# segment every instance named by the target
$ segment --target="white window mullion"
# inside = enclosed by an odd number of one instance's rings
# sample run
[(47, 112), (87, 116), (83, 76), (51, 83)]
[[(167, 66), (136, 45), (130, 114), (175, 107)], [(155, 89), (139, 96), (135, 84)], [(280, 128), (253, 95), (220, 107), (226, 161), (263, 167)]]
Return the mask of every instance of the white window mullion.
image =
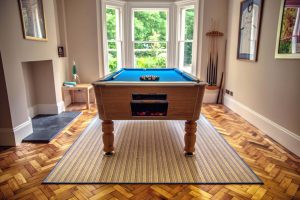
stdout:
[[(103, 55), (104, 61), (104, 73), (107, 74), (111, 72), (112, 72), (112, 68), (108, 66), (113, 66), (116, 70), (124, 66), (124, 53), (123, 42), (124, 38), (123, 27), (123, 23), (124, 3), (116, 1), (111, 1), (107, 0), (102, 2), (102, 15), (103, 29), (102, 27), (103, 33), (103, 47), (104, 57)], [(108, 13), (106, 12), (111, 9), (110, 15), (114, 15), (113, 21), (110, 21), (110, 23), (114, 23), (114, 27), (115, 33), (114, 37), (108, 38), (108, 24), (107, 24), (109, 19), (107, 17)]]
[[(190, 73), (195, 73), (195, 58), (194, 60), (195, 52), (195, 46), (194, 42), (195, 34), (197, 34), (196, 28), (195, 30), (195, 25), (196, 9), (194, 4), (192, 3), (193, 4), (186, 3), (188, 4), (178, 5), (178, 14), (177, 12), (178, 17), (177, 18), (179, 22), (178, 23), (178, 27), (177, 29), (179, 33), (178, 38), (177, 44), (178, 46), (177, 51), (178, 61), (178, 65), (180, 69)], [(186, 24), (186, 20), (192, 18), (187, 18), (187, 13), (189, 12), (194, 12), (193, 27), (193, 33), (192, 38), (185, 38), (189, 36), (187, 35), (186, 34), (186, 28), (192, 28), (187, 26), (191, 24)], [(185, 51), (190, 48), (192, 49), (188, 52)], [(184, 62), (186, 62), (187, 59), (189, 62), (189, 64)]]

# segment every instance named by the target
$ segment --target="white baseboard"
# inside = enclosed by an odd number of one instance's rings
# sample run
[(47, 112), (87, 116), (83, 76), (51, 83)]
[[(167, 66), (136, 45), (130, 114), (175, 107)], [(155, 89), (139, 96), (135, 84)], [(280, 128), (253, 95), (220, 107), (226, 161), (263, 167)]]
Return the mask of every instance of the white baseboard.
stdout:
[(224, 105), (231, 109), (232, 110), (237, 113), (266, 134), (292, 152), (299, 156), (300, 156), (300, 136), (288, 130), (280, 125), (265, 117), (258, 113), (241, 103), (237, 101), (231, 97), (227, 95), (225, 95), (224, 100)]
[(0, 146), (15, 146), (20, 144), (25, 137), (26, 137), (33, 132), (31, 118), (39, 114), (59, 114), (65, 110), (64, 102), (62, 101), (56, 104), (39, 104), (28, 108), (29, 116), (28, 120), (21, 124), (13, 128), (0, 128)]
[(60, 113), (65, 111), (65, 106), (64, 101), (61, 101), (57, 103), (58, 114), (60, 114)]
[(0, 146), (15, 146), (20, 144), (24, 138), (31, 134), (33, 132), (31, 119), (29, 117), (28, 120), (21, 124), (13, 128), (0, 128)]
[(40, 114), (59, 114), (64, 111), (65, 111), (65, 106), (63, 101), (61, 101), (56, 104), (38, 104), (28, 108), (29, 116), (32, 118), (37, 115)]
[(30, 107), (29, 106), (28, 111), (30, 118), (34, 118), (33, 117), (39, 114), (38, 111), (38, 105), (35, 105)]
[(32, 133), (33, 133), (32, 124), (30, 117), (27, 121), (13, 128), (13, 133), (15, 137), (15, 141), (16, 145), (19, 145), (25, 137), (26, 137)]

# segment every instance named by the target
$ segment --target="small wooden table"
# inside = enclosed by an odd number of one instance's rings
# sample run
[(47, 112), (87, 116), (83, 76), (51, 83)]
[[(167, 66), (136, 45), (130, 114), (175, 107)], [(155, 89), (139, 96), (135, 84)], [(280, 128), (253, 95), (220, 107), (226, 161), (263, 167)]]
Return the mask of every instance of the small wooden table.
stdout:
[(72, 87), (63, 86), (62, 89), (63, 99), (65, 102), (65, 98), (64, 91), (72, 91), (72, 95), (71, 102), (73, 98), (74, 99), (75, 99), (75, 95), (74, 91), (83, 90), (86, 92), (86, 103), (87, 109), (90, 109), (90, 90), (94, 88), (93, 87), (91, 84), (77, 84), (76, 86)]

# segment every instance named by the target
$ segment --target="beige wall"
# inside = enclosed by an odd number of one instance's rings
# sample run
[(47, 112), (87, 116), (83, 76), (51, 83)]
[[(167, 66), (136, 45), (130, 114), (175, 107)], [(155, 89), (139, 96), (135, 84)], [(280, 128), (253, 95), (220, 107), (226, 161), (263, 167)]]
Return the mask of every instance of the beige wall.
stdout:
[(6, 85), (4, 73), (2, 60), (1, 55), (1, 51), (0, 54), (0, 102), (0, 146), (14, 145), (15, 143), (15, 139), (12, 133), (11, 134), (11, 130), (13, 130), (11, 119), (10, 111)]
[(100, 70), (101, 66), (98, 50), (98, 34), (97, 29), (99, 25), (97, 21), (97, 8), (98, 5), (97, 0), (65, 0), (64, 3), (65, 11), (66, 27), (68, 48), (68, 52), (70, 67), (69, 65), (68, 76), (71, 80), (71, 66), (73, 62), (73, 59), (75, 59), (77, 67), (78, 73), (80, 77), (81, 82), (88, 83), (92, 82), (98, 79), (102, 75)]
[(197, 76), (202, 80), (206, 80), (207, 69), (207, 65), (209, 60), (209, 54), (210, 38), (205, 35), (205, 34), (213, 29), (212, 22), (214, 22), (216, 27), (215, 29), (219, 31), (224, 33), (224, 36), (218, 39), (219, 64), (218, 69), (218, 85), (219, 85), (222, 73), (224, 69), (225, 65), (225, 56), (224, 56), (227, 27), (227, 18), (228, 4), (228, 0), (204, 0), (200, 6), (200, 18), (202, 13), (203, 18), (201, 22), (199, 27), (200, 41), (200, 45), (198, 49), (198, 60), (199, 58), (198, 72)]
[(52, 62), (51, 60), (49, 61), (42, 61), (28, 62), (22, 63), (23, 68), (24, 80), (26, 90), (27, 102), (28, 107), (30, 107), (34, 106), (38, 104), (56, 104), (55, 88), (53, 68)]
[[(47, 28), (48, 41), (44, 42), (27, 40), (23, 39), (18, 2), (19, 1), (5, 0), (0, 0), (0, 50), (2, 54), (3, 65), (7, 88), (11, 115), (13, 127), (16, 127), (28, 121), (28, 117), (26, 95), (24, 83), (24, 78), (22, 70), (22, 62), (44, 60), (52, 60), (53, 64), (53, 69), (55, 84), (55, 96), (56, 102), (61, 102), (61, 84), (64, 79), (64, 73), (65, 69), (64, 62), (58, 58), (57, 51), (57, 47), (58, 43), (57, 38), (57, 24), (55, 16), (55, 9), (53, 0), (43, 0), (44, 6), (45, 17)], [(21, 131), (20, 129), (20, 134), (24, 134)]]
[(238, 38), (238, 32), (240, 1), (236, 0), (229, 0), (228, 23), (228, 43), (226, 87), (234, 92), (234, 99), (274, 122), (299, 135), (300, 135), (300, 108), (299, 104), (300, 100), (300, 60), (292, 60), (274, 59), (277, 29), (280, 5), (281, 0), (265, 0), (262, 19), (261, 34), (257, 62), (250, 62), (237, 60), (236, 57)]
[(37, 104), (35, 91), (34, 74), (33, 75), (34, 71), (33, 67), (31, 67), (30, 62), (24, 62), (26, 63), (22, 63), (22, 68), (24, 77), (24, 81), (26, 92), (26, 96), (27, 104), (28, 108), (33, 106)]
[(2, 61), (1, 54), (0, 55), (0, 98), (0, 129), (2, 128), (6, 128), (11, 129), (12, 127), (10, 112), (9, 107), (8, 97), (7, 92), (5, 79), (4, 74)]

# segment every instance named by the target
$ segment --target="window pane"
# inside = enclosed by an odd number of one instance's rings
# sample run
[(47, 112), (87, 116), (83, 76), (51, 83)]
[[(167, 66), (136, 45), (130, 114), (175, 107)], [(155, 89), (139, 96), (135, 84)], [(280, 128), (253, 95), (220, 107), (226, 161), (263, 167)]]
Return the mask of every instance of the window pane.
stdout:
[(167, 44), (165, 43), (135, 43), (135, 66), (139, 68), (166, 68), (167, 58)]
[(106, 10), (106, 20), (107, 36), (107, 40), (115, 40), (116, 38), (116, 26), (117, 22), (116, 19), (117, 21), (116, 15), (117, 10), (116, 9), (108, 8)]
[(166, 41), (167, 39), (167, 11), (151, 10), (147, 10), (143, 11), (134, 11), (134, 40), (137, 41)]
[(194, 24), (194, 18), (195, 13), (194, 9), (186, 9), (184, 13), (185, 15), (185, 40), (193, 40)]
[(109, 72), (113, 72), (117, 70), (117, 69), (121, 67), (121, 43), (119, 42), (108, 42), (108, 68)]
[(116, 42), (108, 42), (108, 49), (116, 49)]
[(118, 67), (117, 60), (118, 60), (117, 57), (117, 51), (110, 50), (109, 52), (108, 50), (108, 62), (109, 72), (112, 73), (110, 72), (114, 72), (116, 71)]
[(162, 49), (166, 50), (167, 49), (167, 45), (166, 42), (160, 42), (154, 43), (149, 42), (147, 43), (135, 43), (134, 48), (135, 46), (135, 50), (142, 49), (151, 49), (153, 50), (158, 49)]
[(192, 42), (185, 42), (184, 45), (184, 61), (183, 65), (186, 66), (191, 66), (192, 62)]
[(121, 55), (122, 57), (121, 45), (120, 22), (120, 18), (119, 14), (120, 10), (117, 8), (113, 8), (107, 7), (106, 10), (106, 20), (107, 40), (107, 64), (106, 68), (107, 68), (106, 72), (113, 72), (119, 69), (122, 65), (122, 60)]
[(180, 69), (189, 73), (193, 72), (192, 71), (192, 49), (193, 43), (191, 42), (181, 42), (179, 47), (180, 49), (180, 55), (179, 59)]

